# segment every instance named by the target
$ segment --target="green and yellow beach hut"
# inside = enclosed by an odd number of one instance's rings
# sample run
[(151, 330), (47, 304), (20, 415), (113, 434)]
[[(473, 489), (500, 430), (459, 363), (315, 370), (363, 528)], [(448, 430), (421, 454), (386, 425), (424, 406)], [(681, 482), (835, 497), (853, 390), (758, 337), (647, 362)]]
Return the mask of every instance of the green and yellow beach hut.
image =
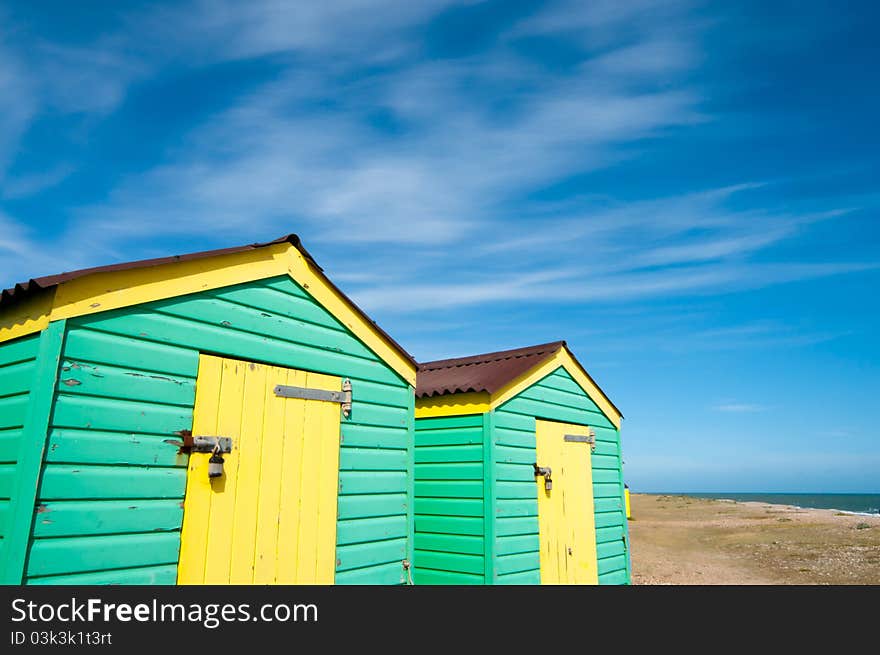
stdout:
[(271, 242), (77, 271), (28, 281), (1, 292), (0, 315), (0, 581), (13, 584), (336, 583), (400, 584), (409, 581), (413, 547), (413, 429), (415, 361), (332, 284), (294, 234)]
[(419, 364), (416, 392), (415, 473), (415, 583), (421, 584), (629, 584), (630, 571), (619, 431), (622, 415), (568, 349), (564, 341), (531, 347)]

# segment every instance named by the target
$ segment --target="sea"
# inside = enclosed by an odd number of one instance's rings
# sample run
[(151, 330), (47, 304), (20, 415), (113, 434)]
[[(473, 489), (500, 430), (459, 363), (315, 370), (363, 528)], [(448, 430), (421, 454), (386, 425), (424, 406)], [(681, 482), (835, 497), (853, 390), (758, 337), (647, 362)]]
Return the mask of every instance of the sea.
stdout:
[(683, 493), (678, 495), (688, 496), (700, 498), (723, 499), (745, 502), (753, 501), (774, 504), (790, 505), (802, 508), (823, 509), (830, 509), (857, 514), (876, 515), (880, 514), (880, 494), (851, 494), (835, 493), (831, 494), (771, 493)]

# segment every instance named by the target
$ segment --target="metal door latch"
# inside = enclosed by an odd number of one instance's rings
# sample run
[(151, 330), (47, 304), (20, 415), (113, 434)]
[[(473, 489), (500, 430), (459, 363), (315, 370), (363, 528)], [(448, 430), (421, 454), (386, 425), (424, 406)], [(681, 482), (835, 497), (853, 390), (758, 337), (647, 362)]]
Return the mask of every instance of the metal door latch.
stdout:
[(192, 439), (191, 452), (202, 453), (211, 453), (224, 454), (231, 453), (232, 449), (232, 438), (228, 437), (206, 436), (194, 436)]
[(552, 491), (551, 467), (541, 467), (536, 464), (533, 464), (534, 468), (534, 474), (537, 477), (542, 475), (545, 479), (545, 491)]

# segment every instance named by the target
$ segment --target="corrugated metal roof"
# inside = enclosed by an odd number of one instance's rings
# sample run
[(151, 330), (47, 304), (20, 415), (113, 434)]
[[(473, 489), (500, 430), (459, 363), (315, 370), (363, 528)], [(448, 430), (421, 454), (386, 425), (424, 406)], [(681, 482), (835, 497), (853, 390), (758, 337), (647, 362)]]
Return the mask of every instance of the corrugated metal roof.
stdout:
[(27, 298), (49, 290), (62, 283), (88, 275), (142, 268), (232, 254), (252, 250), (283, 243), (288, 243), (294, 246), (308, 261), (325, 282), (338, 293), (402, 355), (415, 366), (414, 358), (334, 284), (329, 279), (308, 251), (304, 248), (298, 235), (288, 234), (272, 241), (165, 257), (127, 262), (83, 269), (53, 275), (30, 279), (0, 292), (0, 312)]
[(548, 359), (567, 344), (563, 341), (556, 341), (551, 343), (466, 357), (440, 360), (418, 364), (416, 396), (422, 398), (457, 393), (480, 392), (494, 393), (510, 382)]

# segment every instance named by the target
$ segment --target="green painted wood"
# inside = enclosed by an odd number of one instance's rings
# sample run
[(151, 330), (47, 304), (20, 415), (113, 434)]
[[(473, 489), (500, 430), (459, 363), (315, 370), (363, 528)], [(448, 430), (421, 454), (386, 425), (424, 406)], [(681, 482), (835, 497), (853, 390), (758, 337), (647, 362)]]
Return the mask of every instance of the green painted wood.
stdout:
[(496, 451), (496, 461), (503, 464), (519, 464), (531, 466), (535, 461), (535, 448), (534, 444), (529, 447), (512, 447), (499, 444), (496, 444), (495, 453)]
[(0, 344), (0, 367), (13, 365), (22, 362), (35, 359), (39, 349), (40, 333), (9, 341)]
[[(127, 367), (139, 371), (151, 371), (161, 374), (187, 376), (193, 378), (197, 375), (199, 358), (198, 350), (156, 343), (135, 337), (129, 337), (118, 334), (108, 334), (79, 326), (68, 334), (65, 347), (65, 357), (75, 361), (102, 363), (110, 363), (118, 367)], [(78, 320), (80, 323), (87, 322), (86, 318)]]
[(375, 541), (338, 546), (336, 551), (337, 561), (337, 573), (349, 570), (362, 568), (392, 558), (401, 563), (407, 556), (407, 540), (405, 536), (401, 538), (382, 541)]
[(472, 444), (482, 446), (482, 428), (460, 429), (447, 428), (449, 429), (423, 430), (418, 430), (415, 434), (415, 447), (430, 446), (461, 445), (468, 445)]
[(0, 573), (0, 581), (6, 584), (20, 584), (23, 580), (27, 547), (29, 541), (36, 499), (36, 493), (46, 441), (50, 416), (66, 326), (65, 321), (57, 321), (49, 324), (39, 335), (35, 372), (32, 381), (27, 414), (23, 422), (23, 429), (16, 461), (16, 474), (13, 485), (4, 540), (5, 546), (3, 569)]
[(386, 516), (364, 519), (343, 519), (338, 521), (337, 530), (337, 542), (340, 546), (350, 544), (381, 541), (398, 538), (406, 538), (409, 533), (407, 526), (407, 516), (398, 515)]
[(407, 510), (406, 514), (407, 524), (407, 544), (406, 555), (408, 567), (405, 580), (406, 584), (414, 584), (415, 562), (415, 430), (415, 397), (414, 390), (408, 390), (408, 404), (407, 409), (408, 413), (407, 432), (408, 441), (407, 456)]
[(177, 564), (121, 569), (69, 575), (36, 577), (28, 579), (28, 584), (35, 585), (175, 585), (177, 576)]
[(86, 396), (75, 397), (65, 394), (60, 394), (56, 400), (53, 422), (53, 426), (91, 430), (173, 435), (192, 426), (192, 408), (115, 399)]
[[(560, 368), (494, 410), (496, 443), (494, 475), (498, 481), (494, 517), (497, 535), (516, 535), (519, 545), (533, 543), (533, 571), (521, 571), (523, 576), (534, 575), (539, 577), (537, 501), (531, 467), (534, 462), (535, 419), (540, 418), (591, 426), (596, 434), (596, 448), (592, 455), (592, 468), (595, 512), (597, 525), (597, 552), (609, 552), (606, 557), (599, 556), (600, 582), (604, 584), (623, 578), (629, 581), (629, 566), (625, 563), (620, 576), (613, 567), (621, 565), (620, 553), (608, 551), (608, 546), (618, 549), (623, 547), (628, 529), (622, 511), (622, 469), (620, 461), (619, 433), (565, 370)], [(496, 576), (501, 584), (509, 570)], [(527, 553), (518, 553), (525, 563)]]
[(627, 550), (622, 540), (597, 544), (597, 557), (600, 559), (609, 558), (625, 554)]
[(415, 557), (419, 568), (484, 575), (485, 568), (483, 555), (467, 555), (463, 554), (422, 550), (416, 548)]
[(339, 495), (374, 493), (372, 494), (407, 493), (407, 473), (403, 471), (339, 471)]
[(0, 368), (0, 397), (3, 397), (28, 392), (30, 388), (30, 384), (36, 369), (36, 364), (34, 360), (29, 360), (5, 366)]
[(394, 407), (406, 410), (408, 417), (412, 416), (410, 410), (410, 404), (415, 402), (411, 389), (399, 387), (392, 387), (357, 378), (352, 390), (353, 402), (357, 404), (365, 403), (375, 405)]
[[(409, 448), (411, 443), (408, 432), (405, 428), (397, 426), (389, 427), (366, 426), (344, 421), (341, 427), (342, 438), (341, 443), (343, 447), (378, 448), (378, 449), (387, 448), (397, 450), (405, 450)], [(357, 420), (354, 416), (351, 420)]]
[(482, 463), (484, 459), (483, 447), (476, 444), (469, 445), (424, 446), (415, 449), (415, 461), (416, 465), (422, 464), (439, 463)]
[(419, 546), (420, 550), (476, 555), (484, 555), (484, 539), (479, 536), (421, 533), (419, 536)]
[(175, 435), (153, 435), (141, 433), (130, 433), (60, 428), (53, 428), (50, 433), (45, 461), (53, 463), (135, 465), (169, 467), (187, 467), (188, 456), (179, 452), (181, 439)]
[(532, 536), (537, 537), (538, 533), (538, 519), (536, 511), (534, 515), (518, 517), (498, 517), (496, 521), (496, 538), (507, 536)]
[[(482, 470), (483, 498), (486, 508), (493, 508), (496, 504), (498, 496), (497, 483), (497, 476), (493, 469), (493, 465), (495, 461), (496, 435), (494, 429), (494, 412), (483, 413), (483, 461), (485, 465)], [(496, 572), (495, 568), (497, 552), (491, 548), (495, 541), (495, 521), (491, 514), (484, 521), (484, 532), (483, 536), (484, 546), (490, 550), (484, 557), (484, 584), (494, 584)]]
[(484, 502), (482, 498), (469, 499), (457, 498), (429, 498), (418, 496), (415, 499), (415, 512), (419, 515), (450, 516), (477, 517), (482, 517), (484, 510)]
[(428, 569), (417, 568), (415, 575), (416, 584), (423, 585), (482, 585), (485, 577), (481, 574), (466, 574), (457, 572), (441, 571), (436, 571)]
[(508, 574), (533, 571), (540, 566), (539, 555), (537, 551), (507, 555), (500, 555), (496, 557), (496, 570), (498, 575), (501, 576)]
[(0, 541), (5, 537), (5, 529), (6, 523), (9, 517), (10, 505), (10, 501), (7, 499), (3, 500), (0, 500)]
[(178, 557), (180, 539), (178, 533), (155, 533), (91, 536), (70, 538), (38, 539), (34, 541), (29, 554), (27, 568), (27, 577), (58, 574), (64, 574), (164, 564), (176, 564)]
[(416, 498), (426, 498), (430, 497), (439, 498), (466, 498), (483, 499), (483, 485), (481, 481), (462, 480), (422, 481), (417, 478), (415, 484), (415, 488)]
[[(538, 516), (537, 503), (532, 499), (511, 499), (499, 498), (495, 505), (495, 516), (500, 518), (503, 517), (513, 517), (534, 516)], [(534, 484), (532, 486), (534, 491)]]
[(593, 483), (594, 495), (594, 499), (598, 498), (601, 499), (620, 499), (619, 484), (613, 482), (608, 483)]
[(405, 516), (408, 505), (406, 493), (376, 495), (372, 494), (348, 495), (340, 496), (338, 500), (338, 516), (339, 520), (352, 519), (365, 519), (389, 516)]
[(415, 465), (416, 475), (417, 479), (424, 481), (465, 480), (478, 481), (482, 481), (483, 477), (483, 466), (481, 462), (467, 463), (456, 462), (454, 463), (436, 463), (424, 464), (420, 463)]
[(528, 450), (534, 452), (536, 447), (535, 432), (525, 432), (508, 429), (496, 429), (496, 441), (499, 446), (510, 447), (515, 447)]
[[(401, 559), (412, 558), (412, 531), (405, 528), (413, 519), (413, 389), (287, 276), (71, 319), (63, 353), (65, 369), (60, 380), (40, 490), (40, 503), (57, 508), (62, 521), (36, 526), (31, 551), (40, 555), (46, 543), (57, 542), (59, 563), (68, 560), (76, 567), (98, 537), (166, 534), (179, 541), (171, 516), (185, 494), (186, 456), (177, 455), (178, 430), (191, 428), (194, 388), (200, 352), (313, 371), (353, 379), (353, 415), (342, 422), (337, 536), (338, 546), (370, 545), (350, 552), (375, 553), (375, 562), (338, 572), (336, 583), (399, 584), (404, 581)], [(141, 564), (127, 563), (90, 572), (75, 570), (35, 573), (33, 581), (92, 575), (109, 582), (138, 578), (132, 571), (162, 570), (161, 550), (152, 550)], [(121, 507), (154, 503), (137, 524), (125, 524), (128, 517)], [(93, 505), (95, 516), (88, 517), (73, 510)], [(66, 536), (79, 522), (83, 534)], [(402, 554), (398, 545), (401, 539), (408, 545)], [(106, 534), (94, 531), (122, 530)]]
[(84, 394), (106, 398), (184, 406), (189, 407), (193, 406), (195, 395), (195, 378), (176, 376), (148, 371), (66, 360), (62, 364), (58, 382), (58, 391), (68, 394)]
[[(288, 317), (299, 322), (325, 327), (331, 330), (347, 333), (346, 329), (333, 317), (312, 301), (310, 297), (289, 293), (273, 288), (234, 288), (214, 291), (211, 296), (257, 309), (263, 312), (269, 312), (277, 316)], [(292, 288), (297, 286), (291, 282)]]
[(7, 499), (11, 498), (16, 479), (17, 468), (16, 464), (0, 464), (0, 499)]
[(516, 535), (501, 537), (497, 537), (495, 543), (495, 551), (497, 555), (510, 555), (534, 552), (540, 548), (539, 539), (537, 535), (533, 534), (526, 534), (524, 535)]
[(496, 483), (497, 495), (497, 499), (533, 499), (535, 495), (535, 482), (533, 473), (531, 480), (514, 482), (506, 481), (500, 481)]
[(22, 428), (10, 429), (0, 431), (0, 463), (15, 463), (17, 459), (18, 450), (20, 446)]
[[(630, 580), (625, 569), (617, 568), (599, 574), (599, 583), (605, 585), (622, 585), (629, 584)], [(617, 566), (626, 566), (625, 562), (621, 562)], [(612, 564), (615, 560), (608, 560)]]
[(400, 585), (406, 583), (406, 577), (400, 560), (363, 568), (336, 572), (335, 584), (340, 585)]
[(476, 428), (482, 429), (482, 414), (472, 414), (470, 415), (423, 418), (416, 421), (415, 428), (417, 433), (446, 429)]
[(484, 503), (484, 433), (482, 415), (417, 419), (415, 423), (414, 486), (415, 495), (414, 546), (415, 583), (420, 584), (482, 584), (485, 579), (485, 560), (483, 553), (485, 540)]
[(9, 396), (4, 398), (0, 398), (0, 429), (18, 428), (24, 426), (29, 407), (30, 397), (27, 393), (13, 396)]
[(617, 510), (623, 511), (624, 507), (623, 503), (618, 498), (614, 497), (615, 498), (602, 498), (594, 499), (596, 513), (609, 512)]
[(244, 306), (205, 294), (198, 298), (177, 298), (152, 304), (154, 309), (161, 314), (188, 319), (196, 319), (200, 322), (217, 326), (230, 328), (259, 335), (282, 336), (285, 341), (311, 347), (318, 343), (323, 347), (333, 351), (342, 352), (372, 361), (378, 361), (378, 357), (362, 343), (350, 339), (347, 332), (332, 330), (287, 316), (273, 314), (261, 309)]
[(362, 378), (394, 385), (403, 384), (398, 375), (389, 367), (380, 362), (368, 360), (316, 346), (299, 344), (287, 341), (280, 335), (273, 337), (236, 330), (233, 326), (219, 326), (202, 323), (195, 319), (184, 318), (151, 312), (149, 305), (140, 306), (140, 314), (108, 312), (106, 316), (99, 313), (89, 325), (96, 329), (151, 341), (230, 355), (245, 360), (271, 363), (277, 365), (308, 370), (329, 369), (330, 374), (358, 378)]
[(534, 483), (534, 469), (532, 463), (521, 463), (515, 464), (501, 463), (497, 463), (495, 469), (498, 482)]
[(420, 515), (416, 513), (415, 520), (416, 543), (418, 540), (418, 534), (424, 532), (429, 533), (452, 534), (484, 536), (483, 518), (448, 516)]
[(357, 448), (345, 447), (340, 450), (340, 470), (361, 470), (408, 471), (408, 456), (409, 450), (401, 450), (366, 448)]
[(39, 506), (34, 520), (33, 537), (68, 537), (73, 536), (141, 532), (144, 526), (150, 526), (152, 532), (180, 530), (183, 510), (179, 499), (171, 500), (136, 500), (62, 501), (48, 502)]
[(621, 511), (615, 511), (613, 512), (597, 512), (595, 515), (595, 528), (602, 528), (618, 526), (622, 524)]
[(98, 466), (82, 464), (72, 465), (47, 464), (44, 469), (39, 491), (40, 501), (80, 499), (92, 499), (183, 498), (186, 480), (186, 470), (179, 468), (110, 466)]
[(521, 572), (497, 576), (496, 581), (497, 584), (508, 585), (540, 585), (540, 577), (539, 570), (533, 569)]

